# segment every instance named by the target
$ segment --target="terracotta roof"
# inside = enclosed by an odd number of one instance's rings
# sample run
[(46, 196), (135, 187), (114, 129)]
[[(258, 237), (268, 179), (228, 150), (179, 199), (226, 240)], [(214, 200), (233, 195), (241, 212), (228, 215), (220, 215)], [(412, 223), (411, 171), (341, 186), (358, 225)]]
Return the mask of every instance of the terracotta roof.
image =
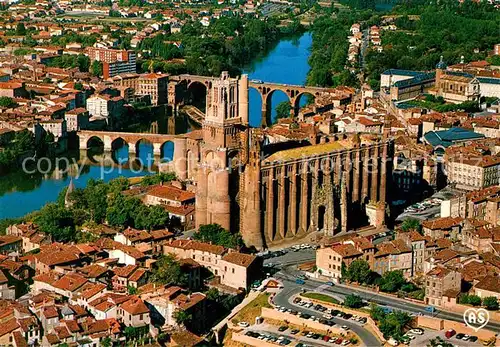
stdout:
[(120, 307), (127, 312), (133, 315), (148, 313), (149, 313), (149, 310), (142, 300), (136, 296), (132, 297), (127, 301), (123, 303)]
[(147, 273), (147, 270), (140, 268), (133, 272), (133, 274), (129, 277), (129, 281), (137, 282), (138, 281)]
[(105, 290), (108, 287), (104, 284), (100, 283), (91, 283), (93, 284), (88, 284), (81, 293), (82, 297), (86, 299), (89, 299), (101, 292)]
[(78, 272), (88, 278), (92, 278), (94, 279), (99, 277), (105, 274), (109, 271), (106, 267), (96, 264), (92, 264), (78, 269)]
[(171, 301), (178, 307), (183, 310), (187, 310), (196, 305), (202, 301), (205, 300), (206, 296), (204, 294), (200, 293), (194, 293), (189, 296), (188, 296), (184, 294), (180, 294), (173, 299)]
[(129, 240), (132, 242), (142, 241), (146, 241), (151, 239), (152, 238), (150, 234), (146, 231), (144, 230), (140, 230), (129, 227), (123, 231), (123, 235)]
[(425, 275), (435, 277), (442, 278), (449, 274), (452, 271), (448, 269), (443, 267), (438, 266), (431, 270)]
[(18, 331), (14, 331), (13, 336), (15, 347), (28, 347), (28, 344), (26, 340), (22, 334)]
[(42, 314), (47, 318), (55, 318), (59, 317), (59, 315), (56, 307), (54, 306), (44, 306), (42, 310)]
[(355, 248), (352, 244), (339, 244), (341, 245), (336, 245), (332, 247), (333, 250), (344, 258), (355, 257), (363, 255), (363, 253)]
[(172, 240), (165, 244), (165, 246), (169, 247), (185, 249), (186, 250), (191, 249), (210, 253), (220, 255), (224, 254), (227, 251), (224, 247), (207, 243), (191, 240), (177, 239), (179, 240)]
[(172, 185), (156, 185), (151, 188), (146, 194), (149, 195), (164, 199), (172, 200), (175, 201), (184, 202), (195, 199), (195, 194), (182, 189), (176, 187)]
[(174, 236), (174, 234), (166, 229), (160, 229), (158, 230), (154, 230), (150, 232), (151, 235), (155, 241), (162, 240)]
[(459, 217), (445, 217), (443, 218), (439, 218), (431, 220), (427, 220), (422, 222), (422, 226), (425, 228), (433, 230), (445, 229), (449, 229), (460, 224), (463, 220), (463, 218)]
[(75, 273), (68, 273), (58, 280), (52, 284), (53, 287), (72, 292), (78, 289), (88, 282), (88, 280), (84, 277)]
[(136, 265), (127, 265), (123, 267), (117, 267), (113, 269), (113, 273), (114, 272), (116, 276), (127, 278), (137, 269), (138, 269), (138, 266)]
[(0, 324), (0, 337), (1, 337), (9, 333), (10, 333), (19, 328), (19, 326), (15, 318), (12, 318), (7, 321)]
[(454, 258), (459, 256), (460, 255), (456, 252), (450, 249), (443, 249), (435, 254), (435, 255), (431, 257), (435, 259), (435, 260), (439, 260), (443, 262), (446, 262)]
[(256, 257), (252, 255), (240, 253), (238, 252), (231, 252), (227, 254), (226, 254), (222, 259), (233, 264), (247, 268), (248, 267), (255, 261)]
[(481, 289), (494, 292), (496, 293), (500, 293), (500, 276), (495, 276), (490, 275), (486, 276), (474, 286), (477, 289)]

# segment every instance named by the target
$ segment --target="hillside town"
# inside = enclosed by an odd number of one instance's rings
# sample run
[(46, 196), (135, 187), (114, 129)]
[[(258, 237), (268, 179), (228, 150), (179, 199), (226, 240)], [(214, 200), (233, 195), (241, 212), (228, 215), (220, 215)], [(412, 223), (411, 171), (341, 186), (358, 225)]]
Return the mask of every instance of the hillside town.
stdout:
[[(429, 11), (407, 15), (405, 6), (379, 13), (353, 2), (251, 1), (51, 1), (11, 0), (0, 4), (0, 346), (231, 346), (465, 346), (499, 346), (500, 317), (500, 42), (490, 42), (489, 35), (455, 56), (443, 47), (429, 49), (427, 65), (407, 62), (419, 47), (407, 44), (408, 55), (395, 62), (388, 58), (399, 42), (418, 37)], [(475, 6), (498, 19), (499, 2), (462, 3), (453, 6)], [(486, 312), (488, 319), (480, 328), (463, 319), (470, 310)], [(437, 7), (438, 11), (468, 12)], [(321, 65), (324, 50), (330, 57)]]

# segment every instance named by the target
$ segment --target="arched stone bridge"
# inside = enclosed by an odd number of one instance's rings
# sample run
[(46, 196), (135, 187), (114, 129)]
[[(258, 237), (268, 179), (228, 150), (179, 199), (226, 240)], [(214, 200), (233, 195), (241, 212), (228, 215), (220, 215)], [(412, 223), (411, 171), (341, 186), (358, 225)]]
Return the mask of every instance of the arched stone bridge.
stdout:
[(180, 179), (189, 179), (193, 178), (199, 155), (196, 139), (193, 139), (191, 134), (171, 135), (143, 133), (111, 132), (105, 131), (89, 131), (83, 130), (77, 132), (80, 150), (85, 150), (89, 148), (92, 139), (99, 139), (103, 144), (105, 152), (110, 151), (119, 146), (118, 140), (128, 144), (129, 149), (129, 153), (137, 153), (139, 144), (143, 140), (150, 142), (153, 146), (154, 155), (161, 155), (163, 147), (168, 143), (172, 143), (174, 147), (172, 159), (168, 164), (171, 170), (173, 170)]
[[(310, 94), (315, 97), (326, 94), (333, 94), (335, 91), (329, 88), (316, 87), (284, 84), (263, 82), (259, 80), (249, 80), (246, 89), (253, 88), (259, 92), (262, 102), (262, 124), (266, 125), (271, 113), (271, 100), (273, 93), (279, 90), (283, 92), (288, 96), (292, 109), (293, 114), (297, 117), (300, 106), (300, 97), (305, 94)], [(183, 74), (182, 75), (170, 76), (168, 92), (168, 101), (170, 105), (178, 105), (183, 102), (181, 94), (177, 92), (177, 86), (183, 83), (189, 89), (193, 84), (198, 83), (204, 85), (207, 91), (206, 104), (208, 105), (211, 100), (210, 90), (213, 82), (220, 77), (212, 77)]]

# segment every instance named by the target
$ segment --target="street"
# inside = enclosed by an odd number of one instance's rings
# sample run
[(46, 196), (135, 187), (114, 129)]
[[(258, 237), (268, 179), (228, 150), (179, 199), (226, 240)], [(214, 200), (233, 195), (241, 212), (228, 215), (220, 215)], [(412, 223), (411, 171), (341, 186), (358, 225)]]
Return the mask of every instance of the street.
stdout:
[[(274, 276), (283, 281), (285, 288), (280, 294), (289, 298), (293, 293), (294, 288), (299, 290), (303, 288), (313, 291), (319, 291), (334, 296), (338, 295), (343, 296), (350, 294), (354, 294), (369, 302), (373, 302), (380, 305), (384, 305), (395, 309), (408, 312), (414, 314), (421, 314), (463, 323), (463, 315), (447, 311), (442, 311), (437, 309), (434, 313), (430, 313), (424, 310), (426, 305), (416, 303), (397, 298), (384, 296), (375, 292), (359, 290), (359, 289), (339, 284), (331, 287), (326, 285), (322, 282), (311, 279), (307, 279), (304, 285), (298, 285), (295, 283), (296, 277), (300, 272), (290, 269), (290, 267), (285, 267)], [(500, 331), (500, 323), (494, 322), (489, 322), (484, 328), (499, 333)]]

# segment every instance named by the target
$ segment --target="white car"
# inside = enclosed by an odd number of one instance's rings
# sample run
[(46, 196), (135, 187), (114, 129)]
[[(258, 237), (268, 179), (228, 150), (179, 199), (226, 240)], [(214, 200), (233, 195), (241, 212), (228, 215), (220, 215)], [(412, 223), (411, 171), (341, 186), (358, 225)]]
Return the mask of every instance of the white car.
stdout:
[(341, 327), (341, 330), (346, 331), (350, 330), (348, 329), (350, 328), (345, 325)]
[(329, 320), (333, 318), (331, 314), (324, 314), (323, 317), (324, 318)]
[(341, 346), (346, 346), (350, 344), (350, 341), (348, 340), (344, 340), (341, 344)]
[(311, 338), (312, 338), (313, 335), (314, 337), (314, 333), (311, 332), (307, 334), (306, 337)]
[(246, 328), (250, 326), (251, 325), (247, 322), (244, 321), (240, 322), (238, 324), (239, 327)]
[(394, 346), (398, 346), (399, 344), (399, 342), (393, 338), (391, 337), (387, 342), (389, 345)]
[(470, 337), (470, 335), (465, 334), (462, 338), (463, 341), (467, 341)]
[(425, 332), (421, 329), (411, 329), (409, 332), (409, 333), (417, 335), (423, 335), (424, 333)]

